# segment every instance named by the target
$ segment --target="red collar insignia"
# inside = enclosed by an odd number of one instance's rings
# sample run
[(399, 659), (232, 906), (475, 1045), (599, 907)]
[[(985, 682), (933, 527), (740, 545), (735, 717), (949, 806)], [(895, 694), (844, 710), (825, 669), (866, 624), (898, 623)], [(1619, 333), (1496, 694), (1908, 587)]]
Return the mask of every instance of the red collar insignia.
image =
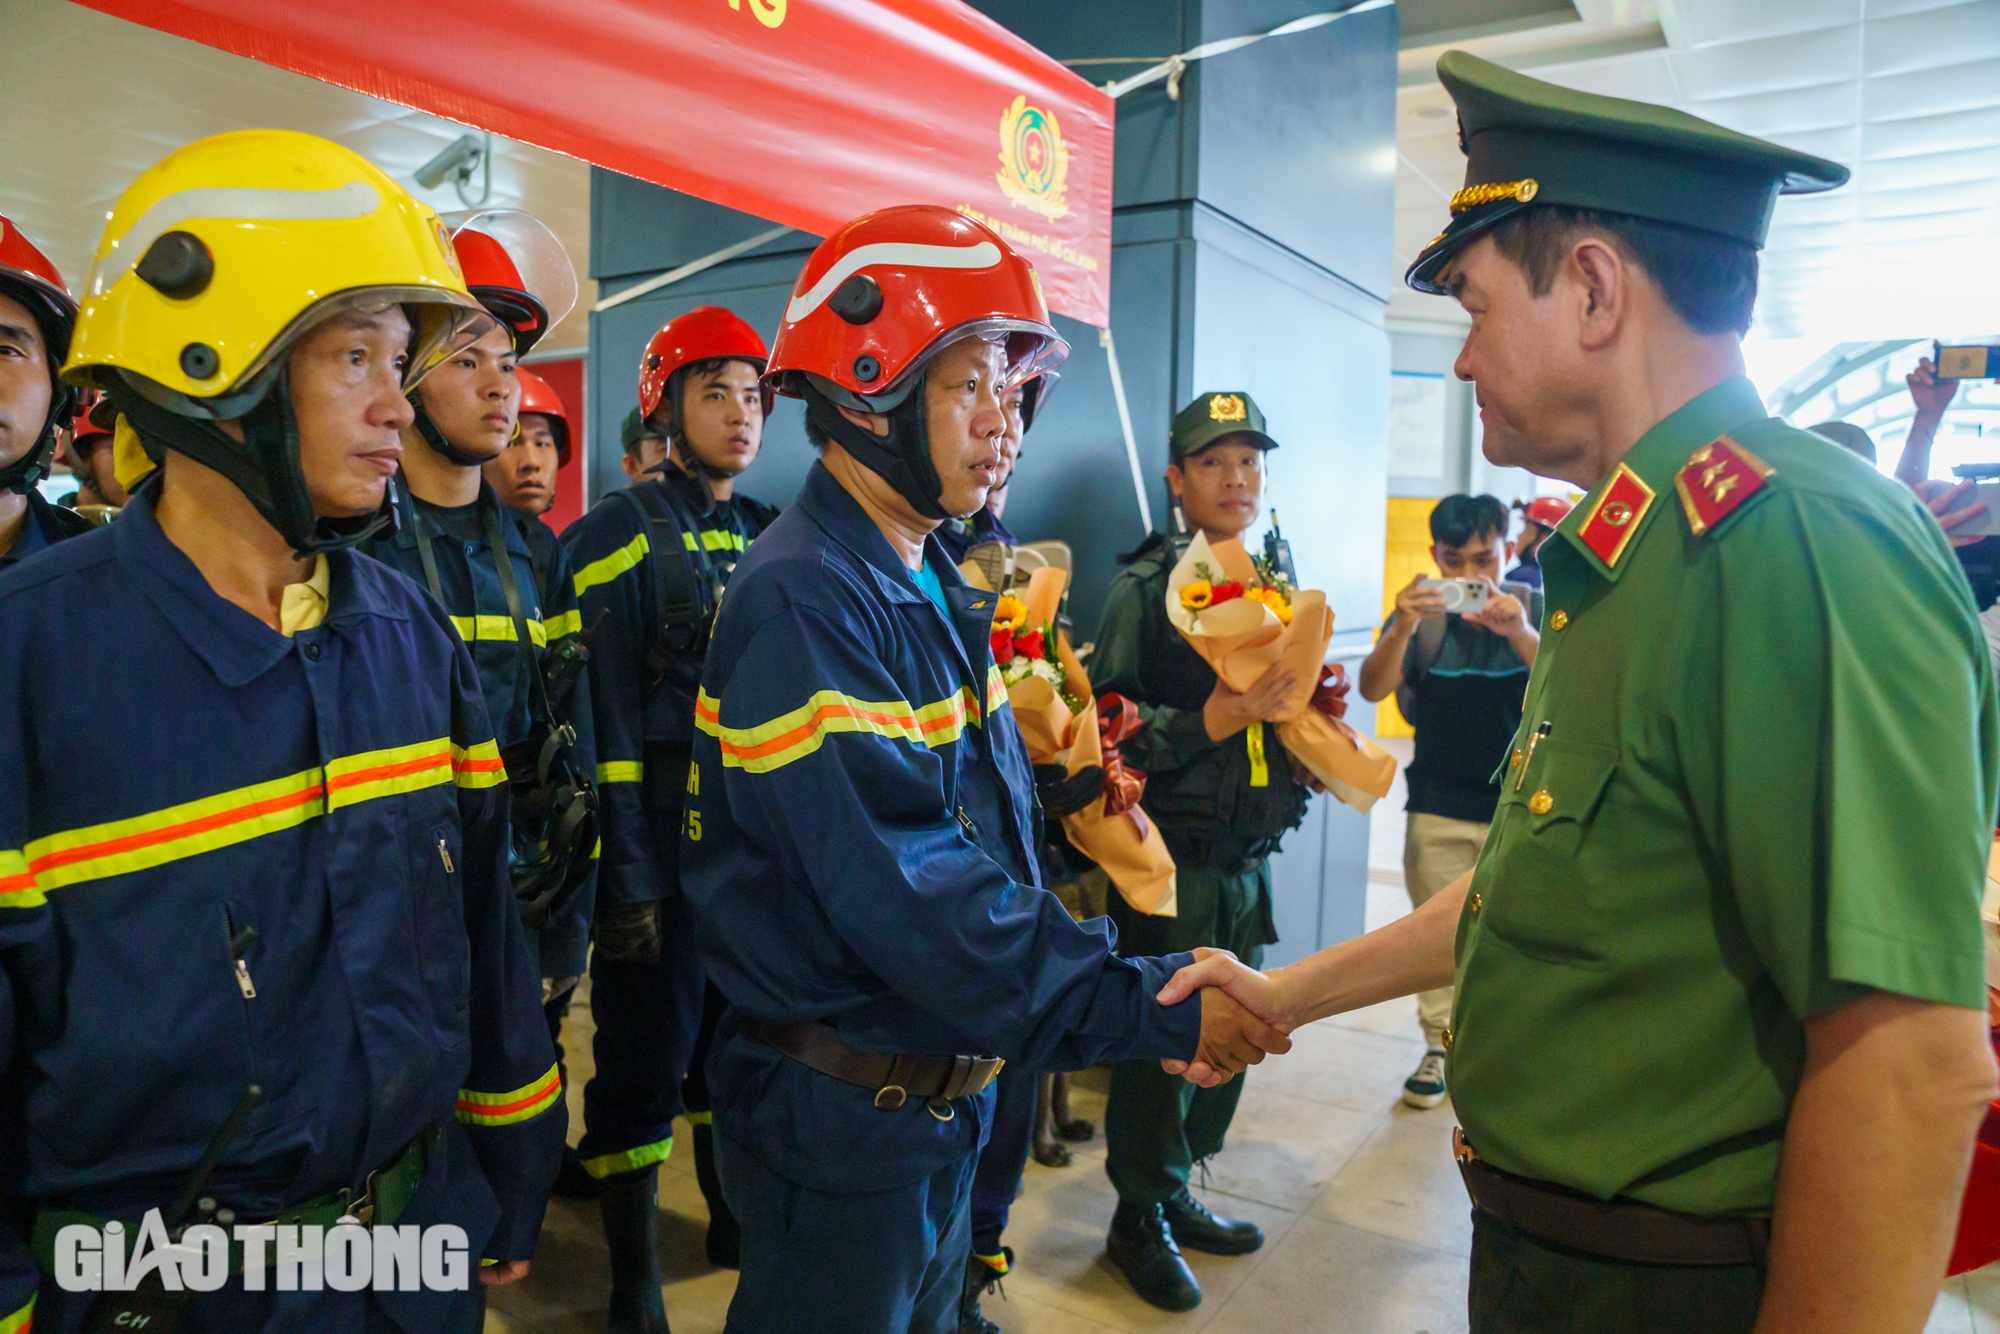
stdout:
[(1655, 498), (1655, 492), (1622, 462), (1597, 501), (1584, 516), (1576, 530), (1576, 537), (1608, 567), (1615, 567)]
[(1701, 536), (1736, 509), (1744, 500), (1760, 488), (1775, 471), (1726, 434), (1696, 450), (1675, 478), (1675, 485), (1694, 535)]

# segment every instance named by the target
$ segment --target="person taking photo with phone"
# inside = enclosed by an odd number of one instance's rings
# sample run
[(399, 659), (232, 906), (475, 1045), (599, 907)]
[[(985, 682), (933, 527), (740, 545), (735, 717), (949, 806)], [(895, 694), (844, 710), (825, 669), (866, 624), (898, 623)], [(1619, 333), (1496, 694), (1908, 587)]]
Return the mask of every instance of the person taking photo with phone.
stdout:
[[(1513, 558), (1513, 543), (1505, 541), (1509, 512), (1497, 497), (1459, 494), (1443, 498), (1430, 514), (1431, 552), (1443, 579), (1419, 574), (1397, 594), (1395, 609), (1359, 673), (1361, 696), (1373, 703), (1395, 694), (1399, 708), (1415, 732), (1414, 757), (1407, 769), (1406, 884), (1414, 909), (1471, 869), (1484, 845), (1501, 790), (1493, 778), (1520, 723), (1528, 674), (1539, 645), (1539, 607), (1532, 619), (1520, 599), (1500, 590), (1497, 581), (1504, 560)], [(1445, 1037), (1454, 995), (1447, 986), (1420, 992), (1417, 1012), (1427, 1051), (1404, 1086), (1403, 1102), (1420, 1110), (1437, 1106), (1446, 1098)], [(1447, 595), (1450, 580), (1466, 580), (1484, 589), (1486, 599), (1477, 611), (1447, 611)]]

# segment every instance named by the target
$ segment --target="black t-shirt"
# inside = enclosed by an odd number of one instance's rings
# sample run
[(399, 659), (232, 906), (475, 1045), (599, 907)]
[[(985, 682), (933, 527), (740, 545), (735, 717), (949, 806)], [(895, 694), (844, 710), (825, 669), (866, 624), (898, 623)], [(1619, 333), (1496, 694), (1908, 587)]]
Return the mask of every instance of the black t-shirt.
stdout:
[(1415, 731), (1414, 757), (1406, 772), (1409, 811), (1483, 823), (1493, 820), (1500, 789), (1494, 777), (1521, 722), (1529, 669), (1505, 637), (1447, 613), (1443, 638), (1427, 668), (1418, 665), (1424, 631), (1413, 636), (1402, 665), (1413, 706), (1407, 720)]

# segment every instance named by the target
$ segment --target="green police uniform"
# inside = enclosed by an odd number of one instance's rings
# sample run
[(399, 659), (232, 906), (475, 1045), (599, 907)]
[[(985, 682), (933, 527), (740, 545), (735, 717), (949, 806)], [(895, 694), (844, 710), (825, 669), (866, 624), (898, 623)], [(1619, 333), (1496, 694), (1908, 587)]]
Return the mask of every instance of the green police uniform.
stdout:
[[(1459, 922), (1449, 1081), (1476, 1163), (1467, 1182), (1526, 1183), (1529, 1200), (1609, 1200), (1621, 1217), (1749, 1237), (1746, 1256), (1695, 1264), (1637, 1263), (1608, 1226), (1606, 1246), (1554, 1245), (1522, 1209), (1510, 1220), (1476, 1207), (1471, 1299), (1473, 1331), (1750, 1330), (1764, 1286), (1759, 1248), (1805, 1053), (1805, 1021), (1878, 990), (1969, 1008), (1985, 1002), (1978, 902), (2000, 781), (2000, 718), (1990, 664), (1965, 580), (1935, 521), (1911, 494), (1827, 442), (1768, 417), (1752, 384), (1738, 378), (1714, 386), (1655, 424), (1542, 547), (1547, 609), (1520, 730), (1504, 771), (1501, 801)], [(1452, 52), (1439, 70), (1460, 106), (1471, 166), (1452, 227), (1412, 266), (1411, 285), (1436, 291), (1452, 255), (1493, 221), (1533, 201), (1624, 212), (1761, 243), (1773, 196), (1794, 181), (1837, 185), (1845, 171), (1655, 107), (1565, 92)]]
[[(1121, 694), (1137, 706), (1143, 726), (1120, 747), (1126, 760), (1148, 775), (1143, 808), (1158, 824), (1178, 867), (1176, 917), (1136, 914), (1114, 895), (1111, 913), (1120, 930), (1120, 953), (1138, 955), (1219, 945), (1255, 965), (1265, 945), (1275, 942), (1267, 859), (1284, 832), (1301, 823), (1310, 793), (1293, 781), (1290, 764), (1272, 729), (1261, 724), (1217, 743), (1208, 738), (1202, 710), (1218, 679), (1166, 616), (1167, 581), (1178, 553), (1174, 542), (1155, 534), (1111, 583), (1089, 666), (1094, 691)], [(1163, 1072), (1156, 1061), (1118, 1065), (1106, 1113), (1107, 1169), (1122, 1200), (1145, 1205), (1167, 1200), (1185, 1189), (1192, 1164), (1219, 1151), (1242, 1089), (1243, 1078), (1206, 1090)], [(1276, 447), (1254, 402), (1245, 394), (1205, 394), (1176, 417), (1169, 455), (1177, 463), (1225, 436), (1239, 435), (1262, 450)]]

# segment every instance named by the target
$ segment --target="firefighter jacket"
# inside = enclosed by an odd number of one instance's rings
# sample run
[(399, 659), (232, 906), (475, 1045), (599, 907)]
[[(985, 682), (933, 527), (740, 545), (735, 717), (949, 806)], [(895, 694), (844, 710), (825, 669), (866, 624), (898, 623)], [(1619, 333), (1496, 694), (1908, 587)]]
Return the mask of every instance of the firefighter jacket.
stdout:
[[(39, 1209), (80, 1210), (133, 1223), (171, 1198), (253, 1081), (264, 1094), (204, 1190), (247, 1223), (364, 1181), (430, 1127), (443, 1127), (428, 1175), (399, 1222), (465, 1226), (475, 1254), (506, 1260), (531, 1256), (567, 1125), (536, 975), (507, 882), (505, 778), (468, 652), (430, 599), (395, 572), (347, 550), (330, 553), (330, 604), (322, 623), (288, 638), (218, 596), (161, 529), (145, 491), (113, 523), (0, 576), (0, 773), (0, 1057), (6, 1068), (0, 1162), (0, 1320), (33, 1299), (37, 1271), (22, 1234)], [(106, 731), (92, 712), (106, 699), (129, 701), (129, 726)]]
[(4, 570), (64, 539), (88, 532), (91, 527), (88, 521), (74, 511), (57, 506), (43, 497), (37, 489), (28, 492), (24, 526), (12, 546), (4, 553), (0, 553), (0, 570)]
[[(657, 829), (678, 827), (687, 756), (693, 744), (695, 701), (708, 629), (723, 586), (749, 546), (777, 516), (777, 509), (740, 494), (713, 502), (705, 488), (670, 462), (656, 469), (656, 477), (605, 497), (561, 535), (575, 570), (575, 597), (592, 635), (593, 669), (590, 676), (602, 837), (598, 892), (605, 904), (642, 904), (670, 895), (674, 881), (672, 849), (659, 847)], [(673, 631), (684, 650), (662, 678), (648, 659), (663, 637), (669, 581), (693, 594), (689, 629)]]
[(815, 464), (799, 502), (780, 517), (740, 564), (717, 621), (699, 700), (680, 855), (683, 886), (696, 913), (705, 967), (731, 1004), (708, 1066), (717, 1126), (785, 1177), (813, 1189), (857, 1192), (917, 1181), (980, 1147), (991, 1112), (992, 1090), (956, 1102), (947, 1121), (913, 1098), (893, 1113), (876, 1109), (871, 1091), (818, 1074), (741, 1032), (738, 1014), (769, 1024), (828, 1022), (857, 1051), (937, 1055), (995, 1054), (1038, 1070), (1079, 1069), (1102, 1060), (1190, 1057), (1199, 1038), (1199, 1001), (1163, 1008), (1153, 997), (1186, 957), (1118, 959), (1107, 920), (1079, 925), (1040, 883), (1033, 854), (1039, 821), (1026, 752), (988, 648), (994, 596), (968, 587), (933, 540), (926, 552), (953, 613), (949, 620), (917, 584), (870, 519), (823, 466)]
[(1116, 692), (1135, 704), (1143, 726), (1120, 746), (1125, 760), (1146, 773), (1145, 809), (1157, 822), (1178, 864), (1230, 870), (1275, 852), (1284, 833), (1302, 823), (1312, 793), (1294, 779), (1290, 760), (1272, 729), (1259, 723), (1218, 743), (1207, 735), (1203, 709), (1218, 677), (1167, 618), (1165, 598), (1176, 554), (1169, 540), (1156, 534), (1143, 544), (1109, 586), (1089, 667), (1092, 687), (1099, 695)]
[[(545, 669), (550, 648), (581, 631), (567, 557), (559, 542), (531, 545), (522, 528), (541, 521), (502, 505), (489, 483), (482, 480), (478, 502), (458, 509), (435, 506), (409, 495), (399, 478), (394, 508), (395, 524), (361, 547), (364, 552), (404, 573), (422, 589), (430, 587), (419, 539), (428, 540), (449, 622), (469, 648), (488, 715), (503, 749), (527, 736), (535, 722), (528, 672), (490, 548), (482, 507), (496, 507), (536, 660)], [(587, 883), (533, 940), (544, 977), (576, 977), (584, 971), (593, 905), (592, 888)], [(577, 736), (569, 754), (579, 773), (588, 776), (595, 766), (588, 667), (563, 695), (550, 700), (559, 721), (570, 724)], [(531, 858), (537, 853), (516, 830), (516, 855)]]

